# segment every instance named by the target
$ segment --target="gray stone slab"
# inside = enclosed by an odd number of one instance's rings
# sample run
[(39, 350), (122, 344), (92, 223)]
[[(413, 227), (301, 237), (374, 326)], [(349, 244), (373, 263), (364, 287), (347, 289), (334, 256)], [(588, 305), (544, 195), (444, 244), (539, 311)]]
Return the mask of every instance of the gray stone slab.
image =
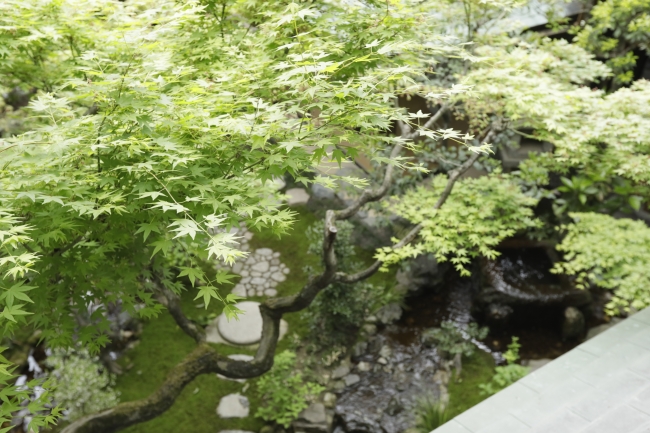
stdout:
[(574, 433), (587, 426), (589, 422), (575, 413), (567, 409), (563, 409), (549, 416), (547, 420), (533, 430), (532, 433)]
[(511, 413), (520, 420), (531, 426), (536, 426), (542, 424), (548, 419), (549, 415), (557, 411), (561, 408), (592, 393), (595, 388), (577, 379), (572, 377), (566, 380), (562, 383), (557, 384), (554, 388), (547, 389), (542, 393), (535, 396), (521, 406), (512, 408)]
[(530, 432), (531, 428), (526, 424), (510, 415), (506, 415), (497, 421), (497, 422), (485, 427), (480, 429), (475, 433), (521, 433)]
[(639, 427), (635, 430), (634, 430), (630, 433), (649, 433), (650, 431), (650, 422), (647, 423)]
[(650, 308), (626, 319), (567, 353), (528, 375), (516, 383), (465, 412), (433, 432), (441, 433), (650, 433)]
[(650, 350), (650, 326), (643, 325), (640, 330), (626, 337), (626, 341), (627, 341), (645, 348), (646, 349)]
[(568, 379), (575, 373), (583, 369), (596, 359), (598, 359), (596, 355), (582, 351), (579, 349), (574, 349), (526, 376), (518, 382), (538, 392), (542, 392), (547, 389), (553, 388), (564, 383)]
[(635, 321), (641, 322), (645, 324), (650, 326), (650, 308), (647, 308), (631, 316), (630, 317), (629, 319)]
[(647, 353), (635, 360), (628, 366), (629, 370), (634, 372), (650, 380), (650, 353)]
[(615, 408), (607, 412), (587, 427), (580, 432), (583, 433), (631, 433), (641, 425), (650, 422), (650, 415), (649, 415), (629, 406), (623, 405)]
[(646, 388), (629, 400), (628, 405), (637, 409), (650, 415), (650, 381)]
[(485, 400), (472, 408), (456, 417), (456, 421), (471, 431), (475, 432), (499, 423), (504, 416), (512, 409), (529, 401), (535, 397), (537, 393), (518, 382)]
[(454, 420), (451, 420), (440, 427), (434, 430), (437, 433), (474, 433), (469, 430)]
[(239, 345), (249, 345), (254, 344), (260, 341), (262, 332), (262, 317), (259, 308), (260, 303), (247, 301), (236, 304), (236, 307), (242, 311), (236, 319), (229, 319), (223, 314), (218, 318), (217, 327), (220, 335), (228, 342)]
[(589, 421), (593, 421), (605, 413), (620, 405), (638, 394), (648, 385), (648, 381), (644, 378), (632, 372), (626, 370), (622, 370), (606, 381), (600, 384), (597, 389), (585, 395), (579, 400), (568, 406), (573, 411)]
[(622, 342), (612, 347), (610, 352), (593, 361), (587, 366), (575, 374), (575, 377), (595, 386), (609, 379), (617, 374), (622, 369), (629, 367), (636, 361), (648, 353), (648, 350), (623, 340)]

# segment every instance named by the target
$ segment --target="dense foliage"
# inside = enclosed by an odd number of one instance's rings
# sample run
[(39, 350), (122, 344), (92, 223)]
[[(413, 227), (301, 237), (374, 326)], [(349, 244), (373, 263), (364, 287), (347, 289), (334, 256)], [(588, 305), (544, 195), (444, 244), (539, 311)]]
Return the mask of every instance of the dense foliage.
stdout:
[(47, 358), (47, 365), (53, 370), (49, 373), (52, 379), (54, 387), (53, 398), (56, 403), (65, 409), (65, 418), (71, 420), (112, 407), (119, 402), (119, 393), (113, 390), (115, 379), (99, 361), (98, 357), (90, 355), (87, 350), (75, 351), (58, 348)]
[(466, 267), (470, 262), (472, 257), (482, 256), (493, 258), (497, 255), (495, 248), (502, 240), (522, 230), (533, 228), (537, 225), (531, 207), (536, 204), (536, 200), (522, 193), (519, 187), (505, 175), (496, 175), (473, 179), (466, 179), (459, 181), (455, 188), (455, 192), (442, 209), (434, 209), (434, 205), (438, 200), (446, 182), (444, 175), (435, 177), (430, 188), (423, 187), (407, 192), (399, 203), (389, 205), (392, 211), (414, 223), (423, 225), (419, 241), (398, 250), (387, 248), (381, 249), (376, 256), (383, 262), (388, 264), (424, 253), (432, 253), (440, 263), (449, 259), (462, 274), (470, 275)]
[(296, 353), (288, 351), (284, 351), (276, 356), (273, 369), (257, 381), (257, 391), (262, 398), (263, 402), (256, 412), (255, 416), (278, 424), (286, 427), (297, 418), (300, 412), (308, 407), (310, 401), (325, 388), (315, 383), (306, 381), (300, 371), (296, 369)]
[(577, 44), (605, 59), (615, 74), (615, 81), (617, 85), (630, 83), (634, 77), (634, 71), (640, 52), (650, 53), (650, 4), (644, 0), (607, 0), (596, 2), (590, 12), (591, 17), (586, 24), (576, 32), (576, 40)]
[[(567, 212), (580, 211), (561, 233), (565, 261), (555, 269), (575, 276), (583, 286), (597, 285), (614, 291), (610, 314), (648, 305), (645, 225), (588, 212), (638, 211), (650, 200), (650, 82), (630, 82), (635, 50), (648, 50), (648, 8), (643, 0), (609, 0), (597, 3), (587, 24), (576, 31), (578, 44), (518, 33), (516, 23), (504, 19), (510, 11), (532, 6), (525, 0), (423, 2), (418, 0), (329, 0), (324, 2), (96, 0), (5, 0), (0, 5), (0, 229), (0, 334), (6, 338), (20, 329), (39, 329), (48, 346), (69, 348), (79, 344), (94, 353), (108, 342), (109, 321), (105, 306), (119, 300), (126, 313), (145, 318), (162, 313), (161, 297), (176, 320), (182, 315), (172, 301), (186, 289), (206, 305), (216, 298), (232, 317), (238, 297), (227, 295), (232, 277), (225, 272), (208, 273), (204, 261), (233, 262), (246, 256), (229, 230), (243, 222), (250, 228), (282, 234), (290, 229), (295, 213), (285, 207), (270, 181), (285, 176), (305, 185), (315, 181), (336, 188), (340, 179), (357, 188), (369, 185), (368, 179), (314, 175), (316, 166), (365, 156), (379, 169), (373, 176), (381, 181), (386, 166), (419, 173), (415, 180), (389, 179), (398, 185), (384, 209), (408, 220), (414, 227), (402, 245), (380, 249), (376, 256), (384, 267), (422, 253), (433, 253), (438, 261), (450, 260), (463, 275), (472, 257), (495, 257), (497, 245), (506, 237), (540, 228), (532, 210), (546, 187), (559, 219), (544, 219), (551, 226), (567, 220)], [(412, 190), (414, 183), (442, 167), (444, 172), (460, 163), (460, 157), (443, 167), (441, 146), (481, 168), (490, 165), (476, 160), (517, 135), (553, 144), (553, 151), (527, 160), (517, 176), (495, 172), (474, 180), (439, 175)], [(370, 295), (364, 283), (345, 284), (338, 280), (317, 297), (313, 329), (356, 327)], [(45, 383), (31, 381), (21, 388), (12, 387), (12, 366), (0, 357), (0, 423), (29, 400), (33, 429), (55, 420), (59, 411), (46, 412), (49, 393), (32, 392)], [(294, 413), (299, 407), (294, 394), (264, 390), (267, 405), (259, 415), (286, 424), (278, 404)], [(419, 96), (437, 117), (423, 129), (431, 113), (408, 113), (398, 102)], [(289, 372), (292, 356), (281, 353), (275, 361), (282, 367), (260, 386), (279, 386), (278, 371)], [(338, 245), (340, 272), (355, 271), (344, 239)], [(555, 172), (564, 176), (564, 186), (551, 188), (548, 181)], [(616, 92), (593, 88), (613, 76)], [(412, 158), (388, 155), (405, 147)], [(459, 120), (466, 122), (462, 132), (453, 128)], [(560, 2), (542, 1), (553, 10)]]
[(639, 310), (650, 305), (650, 275), (648, 271), (648, 263), (650, 263), (650, 230), (644, 222), (627, 219), (616, 219), (606, 215), (594, 213), (571, 213), (574, 222), (564, 227), (566, 234), (562, 242), (557, 248), (564, 253), (564, 261), (556, 264), (555, 271), (576, 277), (578, 287), (587, 288), (592, 285), (608, 289), (613, 291), (613, 297), (607, 305), (608, 312), (614, 315), (630, 311), (630, 307)]

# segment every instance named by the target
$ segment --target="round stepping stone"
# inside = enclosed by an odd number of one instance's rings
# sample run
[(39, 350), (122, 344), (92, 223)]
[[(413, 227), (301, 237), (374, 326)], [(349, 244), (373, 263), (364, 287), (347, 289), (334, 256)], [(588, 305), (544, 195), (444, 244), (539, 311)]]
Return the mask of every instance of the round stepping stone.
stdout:
[(250, 411), (250, 404), (247, 398), (237, 393), (227, 395), (221, 399), (216, 410), (218, 415), (222, 418), (244, 418), (248, 416)]
[(251, 345), (259, 342), (261, 338), (263, 321), (259, 308), (260, 303), (247, 301), (236, 305), (242, 312), (237, 319), (228, 320), (225, 315), (219, 316), (217, 327), (220, 334), (225, 340), (231, 343), (239, 345)]
[(292, 206), (293, 205), (302, 205), (306, 204), (309, 200), (310, 196), (304, 189), (300, 188), (292, 188), (286, 191), (288, 205)]

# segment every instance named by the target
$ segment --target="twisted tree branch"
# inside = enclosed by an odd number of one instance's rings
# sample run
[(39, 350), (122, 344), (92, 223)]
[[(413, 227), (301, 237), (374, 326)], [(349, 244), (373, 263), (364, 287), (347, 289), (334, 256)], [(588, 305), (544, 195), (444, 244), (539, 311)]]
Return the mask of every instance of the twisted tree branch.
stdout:
[(158, 276), (154, 275), (153, 290), (157, 300), (164, 306), (165, 306), (180, 328), (184, 332), (192, 338), (198, 343), (205, 341), (206, 336), (204, 330), (196, 325), (194, 322), (187, 318), (182, 309), (179, 296), (174, 293), (163, 285)]

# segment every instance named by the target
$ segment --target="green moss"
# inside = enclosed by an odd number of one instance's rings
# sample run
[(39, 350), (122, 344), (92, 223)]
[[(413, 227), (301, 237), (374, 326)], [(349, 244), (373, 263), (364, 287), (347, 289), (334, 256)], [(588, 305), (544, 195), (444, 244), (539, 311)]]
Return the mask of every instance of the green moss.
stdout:
[(457, 382), (453, 379), (451, 380), (448, 388), (450, 399), (448, 409), (451, 418), (456, 416), (479, 403), (488, 397), (487, 395), (482, 395), (478, 386), (480, 384), (489, 382), (493, 376), (495, 364), (491, 355), (482, 351), (476, 351), (471, 357), (464, 358), (462, 368), (462, 382)]

